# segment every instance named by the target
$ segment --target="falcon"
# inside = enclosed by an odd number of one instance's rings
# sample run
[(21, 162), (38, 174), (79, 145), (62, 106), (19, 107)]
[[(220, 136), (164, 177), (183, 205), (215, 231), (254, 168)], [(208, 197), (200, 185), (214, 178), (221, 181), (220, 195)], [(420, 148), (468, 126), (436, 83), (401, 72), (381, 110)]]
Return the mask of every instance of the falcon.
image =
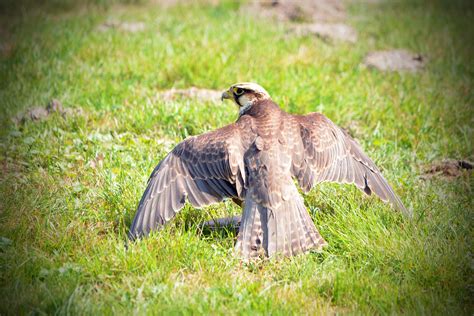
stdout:
[(305, 193), (324, 181), (354, 184), (367, 195), (376, 194), (381, 200), (389, 202), (399, 210), (407, 214), (407, 210), (374, 163), (363, 151), (360, 145), (345, 132), (322, 114), (292, 115), (279, 108), (265, 89), (254, 83), (236, 83), (222, 94), (222, 100), (230, 98), (239, 108), (239, 116), (236, 122), (205, 134), (189, 137), (177, 145), (156, 167), (151, 175), (130, 229), (129, 236), (132, 240), (143, 237), (160, 228), (175, 216), (187, 201), (198, 208), (230, 198), (244, 207), (235, 249), (239, 256), (245, 259), (261, 256), (274, 256), (278, 254), (289, 256), (320, 249), (327, 244), (316, 228), (298, 191), (294, 179)]

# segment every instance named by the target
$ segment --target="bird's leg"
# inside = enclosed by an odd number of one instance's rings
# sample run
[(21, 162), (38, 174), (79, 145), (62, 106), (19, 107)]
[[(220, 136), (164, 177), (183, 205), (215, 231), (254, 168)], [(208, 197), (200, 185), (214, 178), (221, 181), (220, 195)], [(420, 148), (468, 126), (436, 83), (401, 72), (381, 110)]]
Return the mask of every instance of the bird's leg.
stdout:
[[(229, 226), (233, 227), (237, 230), (238, 230), (241, 222), (241, 216), (229, 216), (231, 217), (219, 218), (210, 220), (203, 223), (203, 227), (207, 227), (212, 230), (214, 230), (219, 227)], [(232, 198), (233, 202), (240, 206), (241, 207), (243, 207), (243, 201), (240, 199), (236, 198)]]

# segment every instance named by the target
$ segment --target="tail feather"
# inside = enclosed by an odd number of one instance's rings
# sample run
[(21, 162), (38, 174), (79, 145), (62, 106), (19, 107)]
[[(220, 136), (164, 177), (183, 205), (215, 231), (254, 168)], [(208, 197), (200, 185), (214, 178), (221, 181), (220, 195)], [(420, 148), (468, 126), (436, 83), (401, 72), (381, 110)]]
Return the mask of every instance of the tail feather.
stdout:
[(259, 208), (257, 203), (252, 200), (246, 200), (243, 214), (239, 230), (238, 239), (236, 244), (236, 248), (239, 248), (242, 256), (246, 258), (258, 256), (259, 250), (261, 251), (262, 247), (262, 225)]
[(273, 207), (264, 206), (254, 201), (249, 195), (246, 199), (236, 247), (236, 251), (244, 258), (256, 257), (262, 254), (269, 256), (277, 254), (282, 254), (288, 256), (306, 252), (312, 249), (318, 250), (322, 248), (326, 243), (317, 230), (308, 213), (301, 197), (295, 188), (291, 198)]
[(295, 253), (299, 253), (304, 252), (302, 245), (305, 243), (301, 240), (300, 236), (303, 235), (299, 233), (298, 228), (300, 227), (299, 220), (300, 219), (299, 212), (288, 212), (287, 217), (288, 215), (289, 228), (290, 226), (291, 234), (291, 251)]

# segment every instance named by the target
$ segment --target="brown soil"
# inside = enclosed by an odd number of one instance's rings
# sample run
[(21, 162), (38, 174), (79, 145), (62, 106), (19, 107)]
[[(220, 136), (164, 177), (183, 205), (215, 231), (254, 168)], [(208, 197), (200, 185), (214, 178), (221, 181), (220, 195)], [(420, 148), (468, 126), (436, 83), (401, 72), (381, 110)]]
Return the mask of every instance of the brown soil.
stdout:
[(14, 44), (11, 39), (11, 35), (4, 27), (0, 26), (0, 57), (2, 57), (6, 58), (11, 56), (13, 52), (14, 46)]
[(474, 163), (470, 162), (466, 160), (461, 160), (447, 159), (440, 162), (434, 163), (426, 168), (421, 177), (423, 179), (430, 179), (434, 177), (442, 177), (450, 179), (459, 177), (466, 172), (472, 172), (473, 166), (474, 168)]
[(125, 22), (109, 21), (111, 22), (106, 22), (98, 26), (98, 30), (102, 32), (108, 31), (108, 30), (112, 29), (116, 29), (121, 31), (134, 33), (137, 32), (144, 31), (146, 27), (145, 23), (141, 22)]
[(244, 14), (248, 14), (255, 15), (259, 17), (270, 17), (282, 22), (333, 22), (345, 20), (346, 16), (345, 8), (341, 0), (310, 0), (302, 1), (280, 0), (268, 1), (253, 1), (248, 4), (243, 6), (242, 10)]
[(415, 72), (419, 70), (424, 67), (425, 63), (425, 58), (419, 54), (412, 53), (406, 50), (398, 49), (400, 50), (394, 50), (378, 51), (369, 53), (364, 60), (364, 64), (369, 67), (377, 69), (383, 71), (404, 71)]
[(357, 32), (353, 28), (348, 25), (341, 23), (314, 23), (312, 24), (306, 24), (296, 25), (292, 28), (295, 33), (296, 34), (301, 36), (312, 35), (328, 40), (333, 40), (344, 41), (354, 43), (357, 41)]
[(199, 88), (195, 87), (191, 87), (186, 89), (175, 89), (173, 88), (169, 90), (165, 90), (158, 93), (158, 98), (166, 101), (170, 101), (178, 99), (195, 99), (204, 102), (208, 101), (213, 102), (221, 102), (221, 96), (222, 92), (216, 90)]
[(64, 108), (59, 100), (53, 99), (46, 107), (40, 106), (35, 106), (28, 109), (25, 112), (17, 114), (12, 120), (15, 124), (20, 124), (24, 123), (28, 121), (40, 121), (45, 119), (49, 116), (54, 113), (58, 113), (64, 117), (74, 115), (78, 115), (82, 114), (82, 109), (78, 108), (75, 109), (71, 108)]

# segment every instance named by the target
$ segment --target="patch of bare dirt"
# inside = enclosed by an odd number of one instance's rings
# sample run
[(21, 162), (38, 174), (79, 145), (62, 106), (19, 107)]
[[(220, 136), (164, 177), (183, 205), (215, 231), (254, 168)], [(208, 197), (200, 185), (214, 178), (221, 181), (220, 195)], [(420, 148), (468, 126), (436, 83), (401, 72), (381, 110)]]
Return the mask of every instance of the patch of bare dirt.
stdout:
[(5, 28), (0, 26), (0, 57), (6, 57), (4, 58), (10, 57), (12, 53), (14, 48), (14, 44), (11, 38), (10, 34)]
[(421, 178), (426, 180), (435, 177), (442, 177), (452, 179), (459, 177), (466, 172), (471, 173), (474, 167), (474, 163), (466, 160), (461, 160), (447, 159), (440, 162), (435, 163), (427, 167), (422, 174)]
[(104, 32), (109, 30), (111, 29), (115, 29), (126, 32), (134, 33), (143, 31), (147, 28), (146, 27), (145, 23), (141, 22), (126, 22), (110, 21), (102, 24), (97, 27), (98, 31)]
[(315, 23), (311, 24), (307, 24), (295, 25), (292, 29), (296, 35), (302, 36), (313, 35), (321, 38), (327, 40), (331, 40), (344, 41), (354, 43), (357, 41), (357, 32), (350, 26), (343, 23)]
[(208, 89), (193, 87), (185, 89), (177, 89), (173, 88), (168, 90), (164, 90), (158, 93), (158, 98), (165, 101), (171, 101), (179, 99), (194, 99), (203, 102), (209, 101), (212, 102), (220, 102), (221, 98), (222, 92), (217, 90)]
[(11, 119), (16, 124), (20, 124), (24, 123), (28, 121), (40, 121), (45, 119), (53, 113), (57, 113), (64, 117), (74, 115), (78, 115), (82, 114), (82, 109), (78, 108), (77, 109), (69, 108), (64, 108), (62, 104), (59, 100), (54, 99), (45, 107), (39, 106), (35, 106), (30, 108), (24, 112), (18, 114)]
[(422, 55), (413, 53), (402, 49), (394, 50), (377, 51), (369, 53), (365, 58), (364, 63), (367, 66), (371, 68), (375, 68), (382, 71), (404, 71), (415, 72), (423, 68), (425, 64), (426, 60)]
[(3, 41), (0, 41), (0, 54), (1, 56), (6, 58), (11, 56), (14, 48), (14, 44), (11, 42), (5, 41), (1, 40)]
[(242, 10), (244, 14), (251, 14), (259, 17), (272, 18), (282, 22), (331, 22), (342, 21), (346, 19), (346, 11), (342, 1), (338, 0), (308, 0), (304, 1), (286, 0), (260, 1), (257, 0), (243, 6)]

